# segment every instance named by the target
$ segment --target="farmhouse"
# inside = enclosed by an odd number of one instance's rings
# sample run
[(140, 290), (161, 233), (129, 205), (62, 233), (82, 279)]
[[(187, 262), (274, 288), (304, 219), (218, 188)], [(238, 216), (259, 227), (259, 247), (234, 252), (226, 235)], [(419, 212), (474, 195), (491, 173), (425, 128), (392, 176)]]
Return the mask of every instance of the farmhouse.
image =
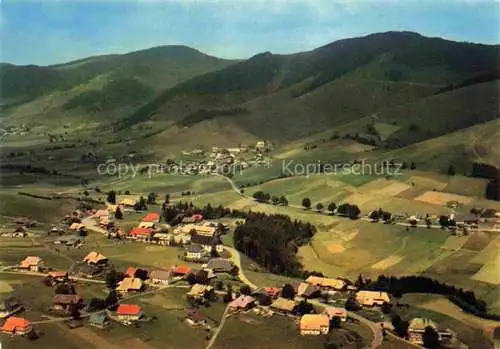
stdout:
[(118, 283), (118, 288), (117, 286), (116, 291), (123, 293), (129, 292), (132, 291), (141, 291), (143, 287), (143, 283), (141, 279), (133, 277), (127, 277)]
[(16, 335), (23, 335), (27, 334), (32, 331), (32, 327), (31, 323), (27, 320), (23, 318), (19, 317), (9, 317), (5, 322), (2, 327), (2, 332), (5, 333)]
[(186, 294), (188, 297), (192, 297), (194, 299), (208, 298), (214, 289), (212, 286), (200, 284), (196, 284), (191, 287), (190, 291)]
[(347, 320), (347, 311), (345, 308), (339, 307), (328, 307), (324, 309), (323, 314), (327, 315), (328, 316), (330, 320), (335, 317), (336, 317), (340, 318), (342, 322), (348, 321)]
[(119, 204), (128, 207), (134, 207), (136, 202), (135, 200), (129, 198), (125, 198), (120, 201)]
[(200, 224), (187, 224), (180, 227), (179, 232), (185, 234), (193, 234), (206, 236), (211, 237), (213, 237), (218, 231), (217, 227), (214, 227), (210, 225)]
[(146, 241), (150, 239), (153, 233), (153, 229), (149, 228), (141, 228), (137, 227), (132, 229), (129, 233), (129, 238), (138, 241)]
[(264, 290), (264, 292), (270, 296), (270, 297), (275, 298), (279, 296), (281, 290), (279, 289), (281, 288), (271, 287), (265, 287)]
[(418, 345), (424, 345), (423, 339), (423, 335), (425, 331), (425, 328), (429, 326), (433, 328), (438, 334), (439, 341), (448, 341), (452, 339), (453, 335), (450, 331), (444, 330), (439, 330), (437, 325), (431, 320), (426, 318), (415, 318), (411, 320), (408, 328), (409, 340), (411, 342)]
[(74, 295), (66, 294), (56, 294), (53, 299), (52, 310), (57, 311), (69, 312), (71, 307), (75, 305), (80, 307), (83, 306), (83, 299), (78, 295), (72, 294)]
[(81, 223), (72, 223), (69, 228), (71, 230), (79, 231), (80, 230), (85, 228), (85, 225)]
[(346, 286), (346, 282), (344, 280), (338, 279), (327, 278), (315, 276), (309, 276), (306, 280), (307, 283), (318, 286), (324, 289), (342, 290)]
[(69, 278), (68, 273), (69, 272), (61, 271), (52, 271), (47, 274), (47, 278), (48, 278), (53, 281), (52, 282), (56, 283), (60, 283), (68, 281)]
[(36, 272), (39, 272), (40, 270), (43, 266), (43, 261), (40, 257), (36, 256), (29, 256), (20, 262), (19, 268)]
[(189, 309), (186, 316), (186, 320), (189, 324), (194, 326), (201, 325), (205, 324), (206, 322), (204, 314), (198, 309)]
[(156, 284), (164, 285), (168, 285), (171, 277), (171, 275), (170, 271), (155, 269), (156, 270), (152, 270), (149, 276), (151, 283)]
[(319, 287), (308, 283), (302, 282), (297, 286), (296, 291), (297, 296), (305, 298), (314, 298), (320, 296), (321, 292), (320, 288)]
[(156, 212), (152, 212), (145, 215), (142, 220), (144, 222), (148, 222), (159, 223), (160, 221), (160, 214)]
[(230, 309), (235, 310), (248, 310), (255, 306), (255, 303), (256, 299), (250, 296), (244, 295), (240, 295), (240, 296), (231, 302), (228, 305)]
[(120, 304), (117, 309), (116, 314), (119, 321), (136, 321), (140, 319), (143, 315), (143, 313), (141, 307), (137, 305), (131, 304)]
[(222, 253), (224, 251), (223, 246), (221, 239), (217, 236), (210, 236), (202, 235), (194, 234), (196, 235), (192, 235), (191, 240), (192, 243), (199, 244), (205, 251), (210, 252), (214, 246), (218, 253)]
[(204, 252), (203, 248), (199, 245), (191, 245), (187, 247), (185, 253), (185, 257), (186, 259), (196, 261), (202, 259)]
[(107, 209), (100, 209), (102, 210), (97, 210), (93, 215), (93, 217), (99, 220), (102, 217), (109, 217), (110, 211)]
[(294, 312), (297, 306), (297, 304), (294, 300), (290, 300), (285, 298), (279, 297), (270, 305), (270, 308), (275, 311), (281, 313), (290, 313)]
[(376, 305), (380, 306), (381, 305), (385, 302), (390, 303), (390, 299), (389, 295), (385, 292), (373, 291), (358, 291), (356, 295), (356, 301), (362, 305), (365, 306), (372, 306)]
[(98, 328), (103, 329), (109, 326), (110, 324), (109, 320), (106, 314), (102, 313), (94, 313), (90, 315), (89, 320), (89, 325)]
[(184, 276), (190, 273), (191, 271), (191, 270), (188, 266), (184, 265), (173, 266), (172, 269), (171, 274), (174, 276)]
[(82, 238), (78, 236), (74, 235), (65, 235), (59, 237), (54, 240), (53, 241), (54, 244), (59, 245), (71, 246), (75, 246), (82, 242)]
[(206, 268), (210, 269), (215, 273), (232, 273), (235, 267), (234, 265), (230, 260), (222, 258), (213, 258), (208, 261)]
[(161, 245), (170, 245), (172, 241), (175, 241), (174, 236), (171, 234), (169, 233), (159, 232), (153, 234), (152, 239)]
[(23, 307), (19, 300), (13, 297), (8, 297), (0, 303), (0, 319), (1, 319), (5, 318), (22, 310), (23, 310)]
[(103, 265), (107, 264), (108, 261), (106, 257), (100, 253), (93, 251), (89, 253), (83, 260), (85, 262), (89, 265)]
[(480, 223), (481, 219), (478, 217), (474, 215), (470, 214), (458, 214), (460, 215), (456, 215), (453, 219), (458, 226), (468, 225), (469, 226), (476, 226)]
[(324, 314), (307, 314), (302, 316), (299, 327), (301, 335), (324, 335), (328, 334), (329, 330), (329, 324), (330, 320), (328, 316)]

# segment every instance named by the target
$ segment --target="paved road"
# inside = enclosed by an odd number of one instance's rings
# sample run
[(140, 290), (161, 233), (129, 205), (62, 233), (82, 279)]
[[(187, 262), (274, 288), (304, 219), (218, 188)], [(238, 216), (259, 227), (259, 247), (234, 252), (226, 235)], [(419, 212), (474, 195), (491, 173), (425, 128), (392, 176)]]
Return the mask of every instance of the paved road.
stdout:
[[(5, 274), (27, 275), (32, 276), (45, 277), (49, 274), (45, 273), (36, 272), (28, 271), (18, 271), (10, 270), (0, 269), (0, 273)], [(70, 280), (74, 280), (78, 281), (94, 283), (105, 284), (105, 281), (101, 280), (83, 278), (79, 277), (70, 276)]]

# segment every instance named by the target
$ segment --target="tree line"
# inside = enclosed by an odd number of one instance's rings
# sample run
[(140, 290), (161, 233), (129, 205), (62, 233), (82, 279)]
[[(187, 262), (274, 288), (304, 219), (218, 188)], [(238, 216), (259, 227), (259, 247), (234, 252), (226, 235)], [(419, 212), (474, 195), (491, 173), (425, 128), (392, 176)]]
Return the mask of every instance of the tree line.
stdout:
[(292, 276), (302, 276), (303, 273), (302, 266), (297, 258), (296, 254), (300, 246), (308, 242), (316, 232), (316, 228), (309, 223), (305, 223), (295, 220), (292, 221), (289, 216), (276, 214), (268, 215), (261, 213), (249, 212), (244, 223), (237, 226), (234, 235), (234, 247), (271, 272), (281, 274)]
[(473, 291), (466, 291), (462, 289), (436, 280), (425, 276), (411, 276), (397, 277), (380, 275), (375, 281), (370, 281), (363, 285), (364, 289), (370, 290), (385, 291), (390, 293), (399, 298), (405, 293), (425, 293), (438, 294), (447, 296), (449, 300), (458, 306), (463, 310), (479, 317), (497, 320), (500, 320), (500, 315), (490, 313), (487, 308), (485, 302), (477, 298)]

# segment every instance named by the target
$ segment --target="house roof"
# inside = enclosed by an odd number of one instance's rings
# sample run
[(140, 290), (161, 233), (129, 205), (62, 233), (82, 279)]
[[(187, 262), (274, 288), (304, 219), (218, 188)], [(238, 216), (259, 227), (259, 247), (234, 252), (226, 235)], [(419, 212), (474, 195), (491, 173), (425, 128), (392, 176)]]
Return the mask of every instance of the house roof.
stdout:
[(126, 206), (134, 206), (136, 202), (135, 200), (129, 198), (125, 198), (120, 201), (120, 204)]
[(457, 222), (477, 222), (481, 219), (478, 216), (470, 214), (459, 214), (454, 217), (454, 221)]
[(190, 233), (191, 231), (195, 231), (197, 235), (201, 235), (213, 237), (217, 229), (216, 227), (200, 224), (186, 224), (181, 227), (181, 232), (186, 233)]
[(247, 295), (240, 295), (240, 296), (231, 302), (230, 302), (228, 306), (232, 308), (244, 308), (251, 304), (251, 303), (255, 302), (255, 298), (252, 297)]
[(203, 321), (205, 318), (204, 314), (198, 309), (189, 309), (186, 317), (194, 322), (196, 322)]
[(208, 285), (200, 284), (196, 284), (192, 286), (190, 290), (187, 294), (189, 295), (196, 296), (201, 296), (205, 294), (205, 292), (209, 292), (213, 290), (213, 287)]
[(197, 221), (199, 221), (203, 220), (203, 215), (199, 214), (196, 214), (192, 215), (192, 218)]
[(81, 223), (77, 223), (75, 222), (70, 225), (69, 229), (74, 230), (78, 230), (82, 228), (85, 228), (85, 225)]
[(315, 285), (323, 287), (328, 287), (337, 289), (341, 289), (345, 287), (346, 283), (344, 280), (331, 278), (327, 278), (315, 276), (309, 276), (306, 280), (306, 282)]
[(39, 265), (42, 261), (42, 260), (40, 257), (36, 256), (28, 256), (23, 260), (21, 262), (21, 267), (27, 267), (35, 265)]
[(191, 270), (188, 266), (184, 265), (180, 265), (173, 267), (172, 271), (176, 274), (188, 274)]
[(328, 307), (324, 309), (323, 313), (325, 314), (330, 318), (332, 318), (336, 316), (339, 317), (343, 317), (347, 315), (347, 311), (345, 308), (339, 307)]
[(74, 295), (66, 294), (56, 294), (53, 298), (53, 303), (56, 304), (67, 304), (65, 305), (72, 304), (76, 304), (82, 301), (83, 299), (79, 295), (73, 294)]
[(383, 299), (388, 302), (390, 302), (390, 298), (388, 294), (389, 293), (378, 291), (373, 291), (361, 290), (356, 293), (356, 297), (358, 298), (369, 299)]
[(316, 330), (323, 327), (329, 327), (329, 321), (330, 321), (328, 316), (324, 314), (306, 314), (301, 317), (300, 322), (300, 329), (303, 330)]
[(271, 308), (287, 311), (294, 311), (292, 310), (296, 307), (296, 303), (294, 300), (290, 300), (285, 298), (280, 297), (274, 301), (271, 305)]
[(154, 231), (150, 228), (143, 228), (135, 227), (130, 231), (129, 235), (134, 236), (150, 236), (153, 232)]
[(202, 251), (202, 249), (200, 245), (191, 245), (186, 248), (186, 252), (193, 253), (198, 253)]
[(196, 219), (192, 217), (186, 217), (182, 218), (181, 224), (182, 223), (192, 223), (196, 222)]
[(165, 270), (155, 269), (156, 270), (152, 270), (149, 276), (150, 279), (164, 280), (168, 280), (170, 276), (170, 271)]
[(299, 284), (297, 290), (297, 295), (300, 296), (310, 296), (319, 291), (319, 289), (317, 286), (304, 282), (303, 282)]
[(137, 305), (133, 304), (120, 304), (116, 312), (119, 315), (139, 315), (141, 312), (141, 307)]
[(64, 271), (52, 271), (48, 273), (47, 276), (55, 278), (66, 277), (68, 276), (68, 272)]
[(233, 268), (234, 267), (233, 263), (229, 260), (222, 258), (213, 258), (209, 260), (207, 264), (207, 268), (217, 271), (230, 272)]
[(131, 266), (129, 267), (128, 267), (125, 273), (128, 276), (132, 278), (134, 277), (137, 270), (137, 268)]
[(143, 217), (142, 221), (145, 222), (156, 222), (160, 220), (160, 214), (156, 212), (152, 212), (147, 214)]
[(133, 277), (127, 277), (120, 281), (117, 288), (118, 291), (139, 290), (142, 288), (143, 283), (141, 279)]
[(107, 258), (103, 255), (100, 253), (93, 251), (92, 250), (84, 259), (84, 261), (88, 263), (97, 263), (104, 260), (107, 260)]
[(265, 287), (264, 290), (265, 293), (272, 297), (278, 296), (280, 292), (280, 288), (272, 287)]
[(219, 238), (220, 237), (195, 234), (191, 236), (191, 242), (203, 245), (221, 245), (222, 243), (221, 239)]
[(6, 320), (2, 327), (2, 331), (9, 332), (14, 332), (17, 328), (21, 328), (25, 329), (30, 327), (31, 323), (27, 320), (23, 318), (19, 317), (15, 317), (11, 316)]

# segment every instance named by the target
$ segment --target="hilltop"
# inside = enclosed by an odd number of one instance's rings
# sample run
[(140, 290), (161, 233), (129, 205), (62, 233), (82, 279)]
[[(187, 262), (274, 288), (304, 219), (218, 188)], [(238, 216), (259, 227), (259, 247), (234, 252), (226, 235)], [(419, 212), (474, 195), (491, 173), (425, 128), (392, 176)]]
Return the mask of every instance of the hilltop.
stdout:
[[(331, 139), (346, 138), (375, 148), (378, 153), (409, 146), (417, 149), (420, 143), (440, 137), (443, 142), (442, 149), (446, 149), (446, 135), (497, 119), (499, 98), (499, 46), (459, 42), (427, 37), (411, 32), (387, 32), (336, 41), (310, 51), (284, 55), (264, 52), (242, 61), (221, 60), (184, 46), (166, 46), (120, 55), (99, 56), (47, 67), (3, 65), (3, 87), (4, 121), (8, 124), (32, 124), (53, 129), (59, 127), (94, 130), (118, 143), (128, 139), (137, 151), (146, 150), (154, 152), (157, 158), (188, 149), (218, 145), (227, 146), (253, 142), (258, 139), (268, 140), (279, 147), (301, 146), (312, 137)], [(477, 156), (467, 151), (463, 163), (466, 168)], [(463, 152), (452, 148), (450, 158), (463, 157)], [(491, 157), (487, 148), (482, 159)]]

